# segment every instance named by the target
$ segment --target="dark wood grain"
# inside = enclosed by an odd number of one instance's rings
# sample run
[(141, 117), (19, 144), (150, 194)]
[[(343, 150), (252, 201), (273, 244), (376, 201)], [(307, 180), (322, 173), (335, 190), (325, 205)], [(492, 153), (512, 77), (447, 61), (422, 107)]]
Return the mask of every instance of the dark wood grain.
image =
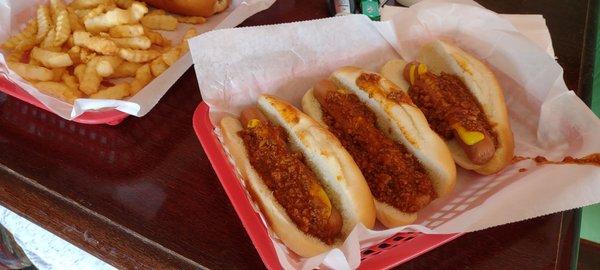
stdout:
[[(191, 68), (172, 88), (153, 110), (143, 118), (130, 117), (118, 126), (94, 126), (72, 123), (0, 93), (0, 203), (54, 233), (119, 268), (188, 269), (202, 267), (218, 269), (254, 269), (264, 267), (239, 221), (196, 138), (191, 125), (192, 112), (201, 100), (194, 73)], [(570, 243), (573, 231), (573, 213), (565, 212), (469, 234), (403, 265), (409, 269), (446, 268), (487, 268), (502, 269), (513, 268), (542, 269), (563, 267), (570, 257)], [(515, 13), (542, 13), (547, 20), (559, 61), (565, 69), (565, 78), (570, 89), (579, 89), (585, 26), (589, 1), (565, 1), (485, 0), (480, 3), (498, 12)], [(243, 25), (271, 24), (325, 17), (327, 13), (325, 1), (294, 1), (278, 0), (273, 7), (250, 18)]]

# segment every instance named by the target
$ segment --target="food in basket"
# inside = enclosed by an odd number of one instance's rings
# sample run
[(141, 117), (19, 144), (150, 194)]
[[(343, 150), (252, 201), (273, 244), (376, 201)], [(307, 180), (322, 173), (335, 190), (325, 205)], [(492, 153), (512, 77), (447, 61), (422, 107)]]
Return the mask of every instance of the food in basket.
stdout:
[(192, 16), (196, 16), (207, 17), (212, 15), (223, 11), (229, 7), (231, 0), (144, 0), (144, 2), (156, 7), (175, 13), (183, 15)]
[(352, 158), (335, 137), (328, 130), (293, 106), (273, 96), (263, 95), (258, 100), (257, 107), (246, 109), (238, 119), (227, 117), (223, 118), (220, 125), (225, 144), (245, 182), (246, 187), (266, 218), (271, 228), (283, 243), (293, 251), (304, 257), (314, 256), (342, 243), (358, 222), (369, 228), (373, 227), (376, 215), (372, 196), (362, 174)]
[(408, 94), (425, 115), (432, 129), (444, 138), (456, 162), (462, 167), (483, 174), (491, 174), (499, 171), (510, 163), (513, 157), (514, 143), (503, 92), (494, 74), (487, 66), (465, 51), (448, 43), (437, 40), (429, 43), (422, 47), (415, 62), (407, 63), (400, 59), (391, 60), (382, 67), (381, 74), (398, 85), (402, 91)]
[(387, 227), (393, 227), (409, 224), (416, 220), (418, 211), (435, 199), (449, 194), (455, 185), (456, 177), (456, 169), (450, 153), (443, 141), (428, 125), (424, 115), (412, 102), (409, 96), (392, 83), (378, 74), (351, 67), (345, 67), (335, 71), (330, 77), (319, 82), (305, 94), (302, 100), (303, 111), (324, 125), (337, 137), (353, 158), (362, 172), (372, 192), (375, 202), (378, 220)]
[[(61, 0), (51, 0), (49, 4), (38, 5), (36, 16), (29, 21), (21, 32), (9, 38), (2, 44), (8, 67), (43, 93), (70, 103), (79, 98), (112, 99), (122, 99), (133, 95), (175, 63), (178, 59), (188, 51), (187, 39), (198, 34), (193, 26), (187, 30), (179, 44), (173, 45), (159, 32), (152, 29), (167, 30), (175, 30), (179, 23), (193, 24), (204, 23), (204, 18), (171, 15), (163, 10), (149, 10), (145, 3), (136, 1), (104, 0), (76, 0), (67, 5)], [(162, 14), (157, 19), (156, 14)]]

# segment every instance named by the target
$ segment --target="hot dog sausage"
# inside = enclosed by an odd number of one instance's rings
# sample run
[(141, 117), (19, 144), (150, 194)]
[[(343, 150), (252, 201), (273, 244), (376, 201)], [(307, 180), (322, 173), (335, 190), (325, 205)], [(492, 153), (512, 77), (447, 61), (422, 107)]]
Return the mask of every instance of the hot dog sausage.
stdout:
[(415, 62), (411, 62), (404, 68), (403, 75), (410, 85), (409, 94), (415, 103), (424, 113), (431, 127), (442, 136), (448, 139), (455, 138), (467, 156), (473, 163), (481, 165), (486, 163), (493, 157), (496, 150), (493, 137), (486, 127), (490, 126), (486, 119), (485, 115), (476, 100), (456, 75), (442, 74), (438, 76), (427, 71), (426, 65)]

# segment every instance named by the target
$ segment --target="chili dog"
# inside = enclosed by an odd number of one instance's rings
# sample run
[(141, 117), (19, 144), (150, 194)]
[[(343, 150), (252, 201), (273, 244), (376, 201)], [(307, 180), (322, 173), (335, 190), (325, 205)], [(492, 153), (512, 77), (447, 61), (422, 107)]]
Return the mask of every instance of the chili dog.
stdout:
[(361, 170), (374, 197), (378, 220), (388, 228), (412, 223), (417, 217), (417, 212), (435, 199), (446, 195), (453, 189), (456, 177), (456, 169), (450, 153), (442, 139), (430, 129), (424, 116), (407, 95), (392, 83), (379, 75), (352, 67), (345, 67), (334, 72), (328, 79), (322, 80), (306, 93), (302, 100), (302, 107), (305, 112), (324, 125), (336, 136), (354, 159)]
[(318, 123), (291, 105), (273, 96), (263, 95), (258, 100), (257, 106), (243, 111), (238, 119), (226, 117), (221, 120), (220, 125), (225, 144), (250, 193), (266, 218), (271, 228), (286, 246), (301, 256), (310, 257), (324, 252), (341, 243), (358, 222), (371, 229), (375, 221), (375, 211), (372, 196), (362, 174), (350, 156), (335, 137)]
[(462, 167), (483, 174), (491, 174), (497, 172), (509, 164), (513, 156), (514, 143), (502, 90), (493, 73), (483, 63), (461, 49), (441, 41), (434, 41), (423, 46), (415, 62), (407, 63), (400, 59), (391, 60), (382, 67), (381, 74), (393, 82), (399, 85), (402, 90), (408, 94), (425, 115), (432, 129), (444, 138), (456, 162)]

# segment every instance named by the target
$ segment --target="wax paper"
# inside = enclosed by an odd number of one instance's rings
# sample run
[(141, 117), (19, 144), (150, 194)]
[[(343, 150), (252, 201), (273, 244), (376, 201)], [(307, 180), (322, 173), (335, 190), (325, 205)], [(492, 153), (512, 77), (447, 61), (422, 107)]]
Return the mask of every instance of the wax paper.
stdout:
[[(361, 14), (288, 24), (215, 31), (190, 40), (191, 50), (202, 98), (210, 107), (211, 118), (214, 125), (225, 115), (239, 115), (241, 110), (254, 104), (261, 93), (271, 93), (298, 105), (307, 89), (339, 67), (352, 65), (376, 72), (389, 59), (401, 57), (409, 61), (414, 59), (420, 46), (431, 40), (441, 38), (457, 45), (481, 59), (494, 71), (503, 88), (514, 135), (516, 155), (532, 157), (543, 155), (552, 160), (560, 160), (567, 155), (579, 157), (600, 151), (600, 121), (578, 97), (565, 86), (562, 69), (552, 55), (551, 39), (543, 17), (538, 15), (499, 15), (470, 1), (442, 1), (431, 0), (420, 2), (406, 9), (395, 10), (392, 19), (384, 22), (373, 22)], [(320, 266), (342, 269), (356, 268), (360, 263), (360, 250), (404, 230), (414, 230), (435, 234), (470, 232), (536, 217), (600, 202), (600, 168), (589, 165), (538, 165), (529, 159), (510, 165), (500, 172), (490, 176), (483, 176), (459, 168), (456, 190), (447, 197), (436, 200), (420, 212), (414, 225), (386, 230), (379, 224), (372, 231), (358, 225), (341, 247), (311, 258), (300, 258), (291, 252), (271, 233), (272, 239), (282, 266), (287, 269), (298, 268), (309, 269)], [(210, 46), (215, 43), (226, 44), (220, 47)]]

